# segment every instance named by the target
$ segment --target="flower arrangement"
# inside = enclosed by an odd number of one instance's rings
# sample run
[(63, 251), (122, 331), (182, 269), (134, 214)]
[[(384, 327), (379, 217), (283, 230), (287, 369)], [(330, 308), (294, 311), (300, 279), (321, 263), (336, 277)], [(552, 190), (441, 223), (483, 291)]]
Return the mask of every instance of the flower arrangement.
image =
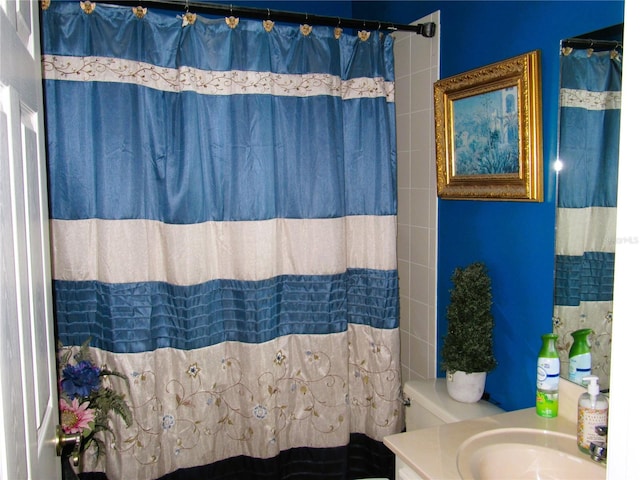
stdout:
[(120, 417), (128, 428), (132, 423), (132, 415), (130, 409), (125, 400), (125, 395), (117, 392), (110, 387), (105, 380), (107, 376), (115, 376), (123, 379), (128, 382), (127, 377), (119, 372), (96, 366), (89, 349), (90, 338), (74, 354), (72, 349), (58, 345), (60, 374), (59, 379), (60, 400), (59, 404), (61, 428), (65, 434), (81, 434), (80, 453), (94, 446), (97, 457), (105, 453), (105, 442), (95, 434), (105, 431), (115, 436), (110, 421), (111, 412)]

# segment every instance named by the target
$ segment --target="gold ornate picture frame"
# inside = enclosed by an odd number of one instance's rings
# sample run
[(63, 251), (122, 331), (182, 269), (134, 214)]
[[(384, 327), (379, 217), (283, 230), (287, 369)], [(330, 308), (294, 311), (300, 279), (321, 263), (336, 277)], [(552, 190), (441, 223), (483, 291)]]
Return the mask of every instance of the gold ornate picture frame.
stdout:
[(434, 86), (437, 180), (438, 196), (443, 199), (507, 200), (541, 202), (543, 198), (542, 164), (540, 51), (533, 51), (528, 53), (444, 79), (437, 81)]

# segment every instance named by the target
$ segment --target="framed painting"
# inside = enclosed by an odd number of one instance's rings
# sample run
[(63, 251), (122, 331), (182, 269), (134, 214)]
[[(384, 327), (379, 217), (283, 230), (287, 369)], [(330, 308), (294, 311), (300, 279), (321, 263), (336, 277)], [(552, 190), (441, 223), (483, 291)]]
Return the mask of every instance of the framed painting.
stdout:
[(438, 196), (444, 199), (507, 200), (541, 202), (543, 198), (542, 164), (540, 52), (533, 51), (522, 55), (438, 81), (434, 85), (437, 182)]

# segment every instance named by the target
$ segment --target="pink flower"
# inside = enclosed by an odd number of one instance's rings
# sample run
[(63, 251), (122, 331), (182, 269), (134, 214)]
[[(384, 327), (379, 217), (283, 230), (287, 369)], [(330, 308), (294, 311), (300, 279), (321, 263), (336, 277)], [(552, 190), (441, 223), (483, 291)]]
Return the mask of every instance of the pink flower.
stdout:
[(89, 424), (94, 421), (95, 415), (94, 409), (89, 409), (89, 402), (86, 402), (79, 404), (78, 398), (74, 398), (71, 403), (64, 399), (60, 399), (59, 405), (61, 416), (61, 427), (64, 432), (68, 434), (81, 433), (85, 428), (89, 428)]

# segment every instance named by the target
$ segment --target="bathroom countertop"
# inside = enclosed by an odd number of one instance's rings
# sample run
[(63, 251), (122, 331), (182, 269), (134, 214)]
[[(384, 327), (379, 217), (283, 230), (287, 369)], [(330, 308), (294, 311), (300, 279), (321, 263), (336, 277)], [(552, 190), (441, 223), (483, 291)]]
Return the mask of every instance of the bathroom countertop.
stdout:
[(530, 428), (553, 431), (576, 435), (576, 423), (565, 417), (544, 418), (537, 415), (534, 407), (481, 418), (458, 422), (388, 436), (384, 438), (384, 444), (389, 448), (406, 464), (422, 477), (429, 480), (451, 480), (460, 478), (456, 463), (456, 453), (459, 447), (466, 439), (475, 434), (492, 429), (514, 427)]

